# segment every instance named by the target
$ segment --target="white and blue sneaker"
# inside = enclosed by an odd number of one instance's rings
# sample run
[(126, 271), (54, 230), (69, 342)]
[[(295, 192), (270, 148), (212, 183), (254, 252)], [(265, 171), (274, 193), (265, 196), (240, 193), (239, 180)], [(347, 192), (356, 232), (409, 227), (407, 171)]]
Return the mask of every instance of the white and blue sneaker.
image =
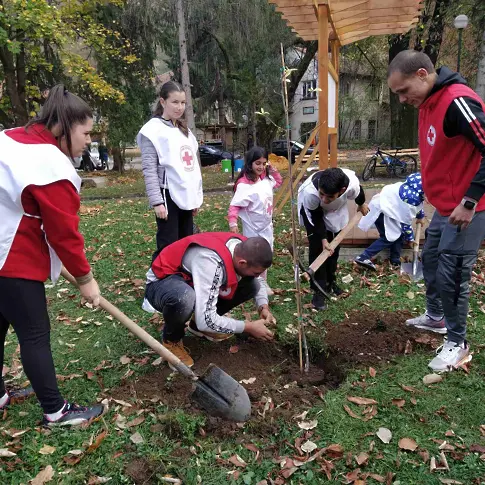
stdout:
[(455, 342), (449, 341), (445, 338), (445, 341), (443, 345), (437, 349), (437, 355), (428, 365), (434, 372), (445, 372), (454, 370), (463, 364), (470, 361), (472, 357), (469, 352), (469, 347), (466, 340), (459, 344)]

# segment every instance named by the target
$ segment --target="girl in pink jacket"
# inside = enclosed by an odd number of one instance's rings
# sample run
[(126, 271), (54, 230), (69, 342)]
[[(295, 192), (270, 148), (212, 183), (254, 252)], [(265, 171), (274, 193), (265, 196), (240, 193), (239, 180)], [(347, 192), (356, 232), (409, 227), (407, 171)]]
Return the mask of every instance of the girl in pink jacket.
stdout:
[[(244, 166), (234, 185), (234, 194), (229, 208), (228, 217), (230, 232), (238, 233), (238, 216), (242, 222), (242, 234), (247, 237), (261, 236), (265, 238), (273, 249), (273, 225), (272, 221), (273, 205), (273, 190), (281, 185), (282, 178), (278, 171), (268, 163), (268, 152), (263, 148), (255, 146), (246, 153)], [(262, 276), (269, 296), (274, 294), (266, 282), (266, 271)]]

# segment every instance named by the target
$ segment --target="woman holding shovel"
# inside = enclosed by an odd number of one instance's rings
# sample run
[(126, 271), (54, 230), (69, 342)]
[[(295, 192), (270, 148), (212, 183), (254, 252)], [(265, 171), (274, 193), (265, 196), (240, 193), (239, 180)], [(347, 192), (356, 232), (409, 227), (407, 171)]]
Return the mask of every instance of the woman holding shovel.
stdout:
[[(13, 327), (19, 341), (23, 368), (41, 404), (44, 414), (43, 425), (48, 426), (63, 426), (83, 424), (99, 417), (103, 411), (103, 405), (85, 407), (65, 401), (59, 392), (50, 345), (50, 327), (44, 285), (49, 276), (54, 283), (60, 275), (62, 263), (74, 275), (84, 298), (97, 307), (99, 300), (99, 288), (84, 254), (84, 241), (78, 229), (80, 200), (79, 193), (81, 181), (71, 163), (72, 159), (81, 155), (85, 147), (91, 142), (90, 133), (93, 123), (91, 110), (85, 102), (70, 92), (61, 84), (52, 88), (39, 116), (24, 127), (7, 130), (0, 134), (0, 218), (2, 225), (0, 236), (0, 358), (3, 367), (4, 344), (9, 326)], [(9, 405), (11, 395), (0, 379), (0, 410)]]

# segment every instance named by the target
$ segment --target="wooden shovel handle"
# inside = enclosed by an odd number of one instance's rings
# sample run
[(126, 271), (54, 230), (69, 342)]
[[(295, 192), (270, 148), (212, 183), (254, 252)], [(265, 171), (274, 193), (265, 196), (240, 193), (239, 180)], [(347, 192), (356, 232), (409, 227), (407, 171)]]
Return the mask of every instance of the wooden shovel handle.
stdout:
[[(333, 240), (329, 245), (334, 251), (347, 235), (359, 221), (363, 215), (359, 212), (357, 212), (344, 228), (340, 232)], [(309, 270), (316, 272), (320, 267), (328, 258), (330, 255), (330, 251), (324, 249), (320, 255), (316, 258), (310, 266)]]
[[(197, 375), (181, 362), (182, 361), (162, 345), (159, 341), (154, 338), (147, 332), (134, 322), (126, 315), (102, 296), (100, 298), (100, 306), (117, 320), (132, 333), (162, 357), (169, 362), (180, 371), (180, 372), (194, 380), (198, 379)], [(78, 287), (77, 280), (63, 267), (60, 274), (68, 281), (75, 286)]]
[(413, 260), (415, 260), (418, 258), (420, 242), (422, 223), (416, 224), (415, 242), (413, 252)]

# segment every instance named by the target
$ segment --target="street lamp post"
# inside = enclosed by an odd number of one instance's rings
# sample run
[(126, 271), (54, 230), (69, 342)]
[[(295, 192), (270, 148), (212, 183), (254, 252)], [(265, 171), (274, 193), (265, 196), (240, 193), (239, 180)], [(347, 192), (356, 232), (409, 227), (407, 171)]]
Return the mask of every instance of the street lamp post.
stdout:
[(457, 72), (461, 71), (460, 70), (461, 56), (462, 38), (462, 34), (463, 30), (467, 27), (469, 19), (466, 15), (462, 14), (457, 16), (454, 20), (454, 26), (458, 31), (458, 44), (457, 67)]

